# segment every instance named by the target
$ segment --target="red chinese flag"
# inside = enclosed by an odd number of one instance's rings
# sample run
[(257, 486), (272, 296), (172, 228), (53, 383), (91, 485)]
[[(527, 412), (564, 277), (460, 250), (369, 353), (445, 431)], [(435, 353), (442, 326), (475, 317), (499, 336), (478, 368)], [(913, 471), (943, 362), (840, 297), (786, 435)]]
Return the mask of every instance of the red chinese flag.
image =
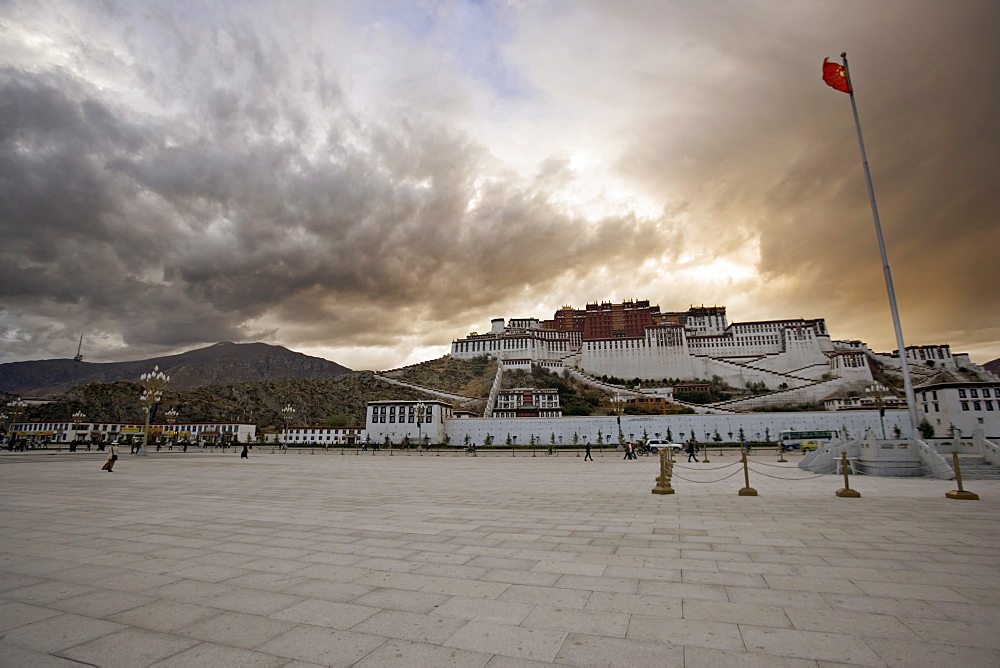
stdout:
[(841, 64), (833, 62), (829, 62), (828, 58), (824, 58), (822, 76), (825, 83), (831, 87), (839, 91), (850, 94), (852, 92), (849, 85), (846, 75), (845, 67)]

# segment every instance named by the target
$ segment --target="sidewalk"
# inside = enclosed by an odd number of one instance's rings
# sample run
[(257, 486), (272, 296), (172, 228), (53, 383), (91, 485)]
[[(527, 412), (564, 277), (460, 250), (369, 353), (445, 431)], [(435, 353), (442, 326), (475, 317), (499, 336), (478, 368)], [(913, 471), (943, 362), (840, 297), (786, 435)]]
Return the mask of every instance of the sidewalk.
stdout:
[(650, 494), (658, 469), (657, 458), (583, 457), (475, 457), (377, 453), (255, 454), (243, 462), (237, 453), (154, 453), (144, 458), (122, 455), (112, 474), (99, 471), (106, 453), (16, 453), (0, 458), (0, 666), (148, 666), (527, 666), (548, 664), (586, 666), (996, 666), (1000, 659), (1000, 480), (966, 484), (982, 501), (955, 501), (943, 497), (955, 481), (851, 477), (861, 499), (835, 498), (843, 477), (808, 475), (790, 462), (778, 468), (773, 453), (752, 458), (773, 478), (750, 473), (758, 497), (738, 497), (742, 474), (709, 484), (734, 471), (729, 455), (700, 466), (679, 461), (671, 497)]

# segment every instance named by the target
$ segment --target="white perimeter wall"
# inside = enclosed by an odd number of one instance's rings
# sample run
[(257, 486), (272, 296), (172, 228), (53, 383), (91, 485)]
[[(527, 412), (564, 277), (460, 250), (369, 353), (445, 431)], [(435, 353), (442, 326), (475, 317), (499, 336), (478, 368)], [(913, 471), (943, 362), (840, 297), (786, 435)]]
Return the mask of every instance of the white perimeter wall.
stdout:
[[(730, 440), (729, 431), (736, 440), (741, 426), (748, 440), (765, 440), (765, 430), (769, 430), (771, 440), (776, 441), (781, 430), (846, 430), (851, 438), (861, 437), (866, 429), (871, 429), (876, 436), (881, 436), (881, 425), (878, 411), (820, 411), (797, 413), (769, 413), (714, 415), (621, 416), (621, 427), (626, 439), (639, 440), (644, 432), (652, 439), (658, 432), (663, 439), (669, 427), (675, 440), (688, 439), (694, 434), (699, 441), (711, 440), (716, 430), (726, 442)], [(467, 434), (476, 445), (482, 445), (488, 433), (494, 437), (494, 445), (505, 445), (508, 434), (515, 438), (518, 445), (528, 445), (533, 434), (540, 445), (548, 445), (554, 433), (558, 444), (572, 445), (574, 432), (578, 435), (578, 441), (596, 443), (599, 430), (605, 443), (617, 443), (618, 429), (615, 417), (593, 417), (534, 418), (526, 419), (480, 418), (447, 420), (445, 427), (453, 445), (462, 445)], [(904, 437), (912, 435), (907, 411), (887, 410), (884, 419), (886, 434), (891, 436), (898, 425)]]

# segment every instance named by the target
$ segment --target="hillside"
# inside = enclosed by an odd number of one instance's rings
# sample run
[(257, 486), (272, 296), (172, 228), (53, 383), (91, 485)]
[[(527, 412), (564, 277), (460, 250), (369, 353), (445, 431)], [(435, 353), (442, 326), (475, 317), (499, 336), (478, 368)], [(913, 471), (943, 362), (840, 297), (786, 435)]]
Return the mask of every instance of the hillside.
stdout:
[[(365, 422), (365, 406), (368, 401), (384, 399), (425, 399), (429, 397), (419, 392), (380, 381), (370, 372), (354, 372), (320, 380), (290, 378), (254, 381), (224, 386), (202, 387), (179, 391), (168, 390), (159, 408), (158, 421), (170, 409), (177, 410), (179, 422), (224, 421), (239, 421), (256, 423), (259, 429), (281, 428), (283, 420), (281, 410), (287, 404), (296, 410), (289, 424), (293, 426), (363, 426)], [(23, 419), (42, 420), (70, 420), (73, 413), (81, 410), (91, 421), (143, 421), (143, 412), (138, 400), (142, 389), (137, 382), (118, 381), (113, 383), (94, 383), (71, 390), (52, 403), (29, 407)]]
[(996, 375), (1000, 375), (1000, 358), (999, 358), (986, 363), (982, 366), (988, 371)]
[[(446, 356), (441, 358), (388, 372), (383, 374), (397, 379), (423, 386), (483, 399), (487, 398), (496, 373), (497, 360), (483, 356), (465, 360)], [(502, 388), (525, 387), (553, 388), (559, 391), (561, 405), (565, 415), (588, 415), (607, 414), (611, 411), (610, 396), (605, 392), (595, 389), (567, 376), (560, 376), (536, 365), (530, 372), (526, 370), (508, 370), (503, 374)], [(484, 400), (478, 409), (485, 405)]]
[(426, 387), (471, 397), (487, 398), (497, 369), (497, 359), (482, 356), (467, 360), (459, 359), (447, 355), (440, 358), (383, 373), (385, 376)]
[(240, 344), (225, 342), (179, 354), (135, 361), (106, 363), (75, 362), (71, 359), (29, 361), (0, 364), (0, 391), (27, 396), (41, 396), (58, 394), (72, 388), (94, 383), (112, 383), (118, 381), (137, 381), (140, 375), (157, 366), (171, 377), (170, 388), (176, 391), (197, 387), (238, 383), (256, 380), (283, 378), (325, 379), (351, 372), (348, 368), (327, 360), (298, 353), (283, 347), (260, 343)]

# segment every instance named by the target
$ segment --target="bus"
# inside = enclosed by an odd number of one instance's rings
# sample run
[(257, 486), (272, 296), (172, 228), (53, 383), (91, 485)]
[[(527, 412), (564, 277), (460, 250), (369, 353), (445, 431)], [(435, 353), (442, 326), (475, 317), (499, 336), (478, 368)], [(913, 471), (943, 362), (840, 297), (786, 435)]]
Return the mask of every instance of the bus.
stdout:
[(797, 449), (801, 445), (803, 441), (818, 441), (824, 444), (828, 443), (833, 440), (839, 438), (840, 432), (836, 430), (815, 430), (811, 431), (781, 431), (779, 434), (779, 439), (784, 449)]

